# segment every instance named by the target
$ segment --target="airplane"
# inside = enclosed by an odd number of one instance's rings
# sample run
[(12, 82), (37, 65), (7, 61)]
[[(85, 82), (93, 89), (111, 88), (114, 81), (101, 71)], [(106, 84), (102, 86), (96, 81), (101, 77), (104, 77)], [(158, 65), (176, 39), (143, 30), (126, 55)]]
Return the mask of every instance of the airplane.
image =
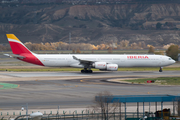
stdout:
[(42, 66), (53, 67), (68, 67), (85, 68), (81, 70), (81, 73), (90, 73), (94, 72), (90, 68), (95, 68), (100, 70), (109, 71), (117, 71), (119, 66), (120, 67), (160, 67), (159, 72), (162, 72), (162, 67), (170, 65), (175, 63), (175, 61), (170, 57), (162, 55), (158, 55), (138, 54), (37, 54), (30, 51), (14, 34), (6, 34), (7, 37), (12, 50), (12, 54), (4, 54), (4, 55), (18, 59), (22, 61)]

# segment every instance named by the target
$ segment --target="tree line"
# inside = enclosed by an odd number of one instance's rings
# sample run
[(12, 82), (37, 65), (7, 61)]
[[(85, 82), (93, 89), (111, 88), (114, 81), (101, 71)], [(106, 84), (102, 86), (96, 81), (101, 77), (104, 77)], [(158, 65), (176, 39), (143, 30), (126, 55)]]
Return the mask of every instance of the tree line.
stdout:
[(36, 43), (26, 42), (25, 45), (31, 50), (43, 50), (41, 51), (48, 50), (78, 50), (76, 49), (83, 50), (100, 50), (117, 49), (146, 49), (148, 48), (145, 43), (144, 41), (136, 43), (135, 42), (130, 44), (131, 43), (127, 40), (123, 40), (118, 43), (111, 42), (111, 43), (102, 44), (96, 45), (88, 43), (73, 43), (69, 44), (64, 42), (60, 42), (46, 43)]
[(178, 59), (178, 54), (180, 53), (179, 46), (172, 43), (169, 44), (164, 46), (163, 48), (167, 50), (165, 52), (163, 51), (155, 52), (155, 47), (151, 45), (149, 45), (149, 49), (148, 53), (155, 54), (159, 54), (164, 55), (165, 54), (173, 59), (177, 61)]
[[(111, 43), (95, 45), (88, 43), (74, 43), (70, 44), (63, 42), (59, 41), (61, 42), (43, 43), (34, 43), (28, 42), (24, 43), (27, 48), (32, 51), (46, 51), (51, 50), (49, 51), (62, 50), (72, 50), (72, 53), (81, 53), (81, 50), (92, 50), (92, 54), (93, 52), (93, 50), (108, 50), (108, 53), (113, 53), (113, 50), (120, 49), (118, 50), (125, 49), (132, 49), (130, 50), (139, 49), (149, 49), (148, 52), (148, 53), (153, 54), (158, 54), (165, 55), (169, 56), (175, 60), (178, 60), (178, 53), (180, 53), (179, 46), (172, 43), (163, 46), (160, 48), (167, 50), (165, 51), (166, 52), (162, 51), (155, 52), (155, 47), (151, 45), (146, 45), (144, 41), (136, 43), (135, 42), (130, 44), (131, 43), (127, 40), (123, 40), (118, 43)], [(11, 49), (9, 45), (0, 45), (0, 51), (10, 51)]]
[[(131, 43), (127, 40), (123, 40), (118, 43), (111, 42), (111, 43), (102, 44), (96, 45), (88, 43), (73, 43), (69, 44), (65, 42), (56, 42), (48, 43), (50, 42), (42, 43), (36, 43), (28, 42), (24, 43), (26, 47), (30, 50), (35, 51), (39, 51), (56, 50), (78, 50), (76, 49), (83, 50), (101, 50), (118, 49), (146, 49), (148, 48), (145, 43), (144, 41), (136, 43), (135, 42), (130, 44)], [(6, 45), (0, 45), (0, 51), (3, 51), (10, 50), (10, 46)]]

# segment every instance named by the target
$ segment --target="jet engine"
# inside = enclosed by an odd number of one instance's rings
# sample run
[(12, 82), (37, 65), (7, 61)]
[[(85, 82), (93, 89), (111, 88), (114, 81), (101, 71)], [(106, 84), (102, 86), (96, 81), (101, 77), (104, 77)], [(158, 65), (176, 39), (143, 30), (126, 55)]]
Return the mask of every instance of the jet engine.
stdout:
[(116, 64), (107, 64), (107, 70), (110, 71), (117, 71), (118, 69), (118, 65)]
[(93, 67), (97, 69), (106, 69), (107, 67), (107, 63), (105, 62), (96, 62), (92, 64), (92, 68)]
[(105, 62), (96, 62), (92, 64), (92, 67), (97, 69), (111, 71), (117, 71), (118, 69), (118, 65), (116, 64), (109, 64)]

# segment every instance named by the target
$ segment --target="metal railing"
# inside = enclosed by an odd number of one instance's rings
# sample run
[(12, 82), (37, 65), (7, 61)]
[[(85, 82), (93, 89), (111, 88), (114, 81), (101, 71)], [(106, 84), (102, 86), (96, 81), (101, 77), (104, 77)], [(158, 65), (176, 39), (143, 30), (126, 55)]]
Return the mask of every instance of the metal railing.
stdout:
[[(88, 111), (84, 112), (83, 110), (81, 114), (76, 113), (78, 112), (76, 111), (75, 111), (71, 114), (66, 113), (68, 112), (63, 112), (63, 114), (58, 114), (60, 113), (55, 114), (51, 114), (53, 113), (42, 115), (44, 116), (40, 119), (42, 120), (161, 120), (162, 118), (155, 117), (149, 116), (148, 115), (146, 119), (145, 119), (143, 115), (143, 113), (131, 112), (123, 112), (119, 113), (121, 112), (104, 113), (97, 113), (94, 111), (88, 112), (90, 111), (86, 112)], [(11, 120), (9, 119), (14, 117), (12, 116), (7, 116), (5, 117), (1, 117), (1, 120)], [(18, 118), (20, 119), (16, 119), (19, 120), (26, 120), (26, 118)], [(28, 118), (28, 120), (33, 120), (32, 118)]]

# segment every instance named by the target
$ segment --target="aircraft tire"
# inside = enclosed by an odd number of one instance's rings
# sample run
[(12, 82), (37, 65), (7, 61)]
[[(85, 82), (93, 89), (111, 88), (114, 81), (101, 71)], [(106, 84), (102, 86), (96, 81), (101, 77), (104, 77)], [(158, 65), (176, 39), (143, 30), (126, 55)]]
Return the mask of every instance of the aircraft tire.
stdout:
[(91, 70), (81, 70), (81, 73), (93, 73), (93, 71)]
[(81, 70), (81, 73), (85, 73), (85, 70)]

